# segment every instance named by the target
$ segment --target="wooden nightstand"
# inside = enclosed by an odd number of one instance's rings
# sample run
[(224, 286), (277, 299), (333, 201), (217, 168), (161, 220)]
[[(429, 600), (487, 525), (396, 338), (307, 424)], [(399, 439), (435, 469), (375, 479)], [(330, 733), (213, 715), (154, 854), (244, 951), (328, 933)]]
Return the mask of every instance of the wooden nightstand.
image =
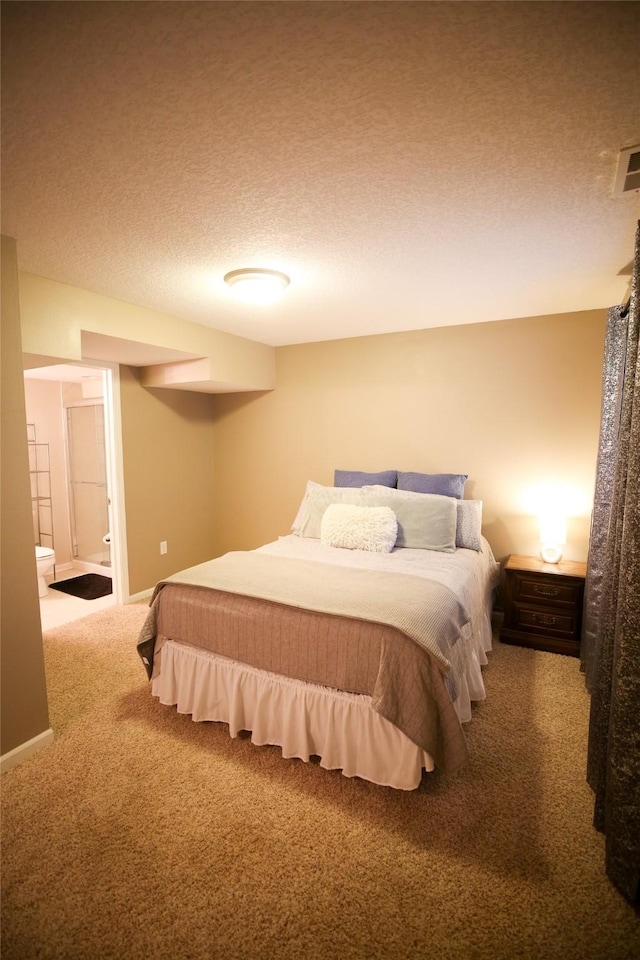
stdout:
[(578, 656), (580, 652), (580, 637), (586, 568), (586, 564), (572, 561), (562, 561), (556, 564), (549, 564), (537, 558), (511, 555), (505, 565), (504, 623), (500, 633), (500, 641), (546, 651)]

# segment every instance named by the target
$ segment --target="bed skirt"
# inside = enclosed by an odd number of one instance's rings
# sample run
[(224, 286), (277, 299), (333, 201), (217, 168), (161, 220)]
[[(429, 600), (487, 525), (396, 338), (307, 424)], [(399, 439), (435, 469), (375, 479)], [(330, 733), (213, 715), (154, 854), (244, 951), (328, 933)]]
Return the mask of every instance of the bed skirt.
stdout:
[(160, 669), (152, 681), (152, 693), (164, 705), (177, 707), (179, 713), (191, 715), (194, 721), (215, 721), (228, 723), (230, 736), (235, 737), (242, 731), (250, 731), (252, 744), (280, 746), (284, 758), (298, 758), (308, 763), (310, 756), (318, 756), (324, 769), (340, 769), (345, 776), (361, 778), (382, 786), (412, 791), (421, 783), (423, 769), (433, 771), (434, 763), (432, 757), (371, 707), (370, 697), (346, 692), (270, 673), (176, 641), (165, 640), (160, 651)]

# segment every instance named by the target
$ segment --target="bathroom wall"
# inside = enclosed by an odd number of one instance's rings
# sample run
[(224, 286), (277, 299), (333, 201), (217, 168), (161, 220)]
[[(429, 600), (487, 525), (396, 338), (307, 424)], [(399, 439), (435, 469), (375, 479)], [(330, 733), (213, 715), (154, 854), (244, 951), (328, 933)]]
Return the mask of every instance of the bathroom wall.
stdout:
[(66, 564), (72, 560), (67, 483), (66, 458), (64, 440), (63, 384), (58, 381), (25, 379), (25, 396), (27, 423), (34, 424), (38, 443), (48, 443), (51, 473), (51, 485), (53, 520), (54, 546), (57, 564)]
[(39, 378), (31, 376), (24, 377), (27, 423), (34, 424), (38, 443), (48, 443), (51, 472), (51, 486), (53, 517), (54, 546), (56, 554), (56, 564), (60, 566), (73, 561), (67, 460), (65, 441), (65, 407), (92, 398), (100, 399), (103, 394), (101, 381), (75, 382)]

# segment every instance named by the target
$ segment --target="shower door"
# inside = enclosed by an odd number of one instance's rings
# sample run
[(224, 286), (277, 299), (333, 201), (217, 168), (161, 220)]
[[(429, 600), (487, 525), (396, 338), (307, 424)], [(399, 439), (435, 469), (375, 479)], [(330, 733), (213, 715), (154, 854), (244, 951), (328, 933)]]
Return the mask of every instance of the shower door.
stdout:
[(109, 504), (106, 469), (106, 459), (103, 402), (66, 407), (69, 471), (71, 527), (74, 559), (106, 566), (110, 565), (110, 546), (102, 541), (109, 531)]

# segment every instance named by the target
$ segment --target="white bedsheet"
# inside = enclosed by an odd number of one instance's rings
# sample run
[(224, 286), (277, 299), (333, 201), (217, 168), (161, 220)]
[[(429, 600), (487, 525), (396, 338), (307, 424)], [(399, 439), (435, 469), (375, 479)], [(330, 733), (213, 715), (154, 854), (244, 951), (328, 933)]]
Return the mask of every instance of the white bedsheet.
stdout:
[(163, 648), (162, 671), (152, 682), (152, 692), (164, 705), (176, 706), (178, 713), (190, 715), (195, 722), (220, 721), (228, 724), (231, 738), (250, 730), (252, 743), (258, 746), (277, 745), (285, 758), (297, 758), (305, 762), (316, 755), (324, 769), (339, 769), (347, 778), (356, 776), (376, 784), (404, 790), (414, 790), (420, 783), (423, 770), (434, 770), (433, 758), (372, 708), (370, 698), (270, 673), (185, 644), (168, 640)]

